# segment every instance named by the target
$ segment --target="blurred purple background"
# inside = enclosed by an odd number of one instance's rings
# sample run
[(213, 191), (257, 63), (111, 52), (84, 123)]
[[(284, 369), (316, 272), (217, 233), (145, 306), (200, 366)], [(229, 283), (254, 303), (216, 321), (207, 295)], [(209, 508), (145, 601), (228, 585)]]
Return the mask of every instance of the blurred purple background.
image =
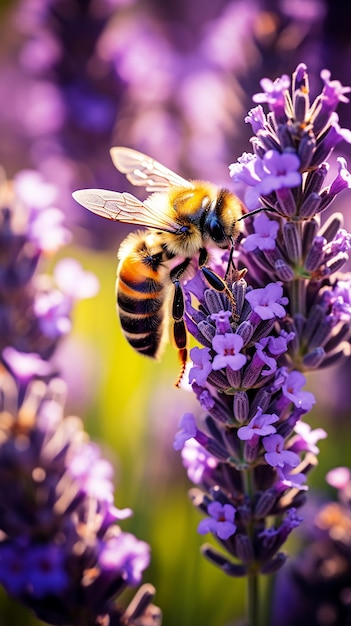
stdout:
[[(350, 49), (349, 28), (351, 9), (345, 2), (318, 0), (204, 0), (175, 2), (122, 0), (23, 0), (4, 4), (1, 23), (0, 95), (2, 105), (0, 116), (0, 159), (9, 177), (22, 168), (35, 167), (59, 187), (58, 207), (65, 210), (79, 244), (101, 248), (115, 244), (116, 230), (83, 210), (70, 199), (72, 190), (82, 187), (98, 187), (122, 190), (128, 188), (124, 178), (114, 170), (108, 151), (111, 145), (126, 145), (150, 154), (185, 176), (207, 178), (217, 183), (230, 184), (227, 167), (245, 150), (249, 150), (250, 127), (242, 121), (263, 76), (274, 78), (283, 73), (290, 74), (300, 60), (306, 62), (310, 74), (319, 80), (319, 71), (325, 66), (344, 84), (350, 83), (349, 74)], [(345, 106), (340, 109), (341, 124), (346, 126), (351, 116)], [(124, 236), (126, 229), (120, 227), (119, 232)]]

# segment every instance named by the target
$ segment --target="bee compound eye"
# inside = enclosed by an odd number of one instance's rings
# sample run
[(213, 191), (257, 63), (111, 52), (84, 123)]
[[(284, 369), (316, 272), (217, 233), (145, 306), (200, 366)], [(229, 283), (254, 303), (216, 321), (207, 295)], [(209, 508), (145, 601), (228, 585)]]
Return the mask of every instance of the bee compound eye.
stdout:
[(208, 232), (211, 238), (216, 242), (222, 242), (225, 238), (225, 234), (223, 228), (216, 218), (212, 218), (208, 225)]

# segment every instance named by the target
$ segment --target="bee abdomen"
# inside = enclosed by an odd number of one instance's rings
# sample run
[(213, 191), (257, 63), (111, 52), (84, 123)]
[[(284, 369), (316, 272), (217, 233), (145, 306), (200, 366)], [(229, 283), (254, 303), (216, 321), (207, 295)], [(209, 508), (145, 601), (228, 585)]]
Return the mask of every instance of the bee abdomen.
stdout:
[(117, 302), (119, 309), (125, 313), (139, 314), (142, 315), (146, 314), (157, 313), (161, 308), (164, 300), (160, 298), (148, 297), (144, 299), (136, 299), (124, 293), (119, 288), (117, 295)]
[[(162, 302), (157, 302), (157, 310), (140, 313), (135, 310), (140, 308), (141, 301), (137, 300), (133, 302), (137, 305), (133, 311), (127, 311), (119, 305), (119, 315), (122, 329), (125, 336), (132, 347), (139, 352), (148, 356), (156, 358), (158, 353), (162, 338), (164, 326), (164, 317), (162, 309)], [(149, 299), (144, 301), (145, 308), (151, 309), (156, 303)]]
[(144, 294), (145, 299), (136, 298), (134, 299), (124, 294), (118, 290), (117, 297), (118, 310), (122, 329), (126, 338), (130, 344), (135, 350), (151, 357), (156, 357), (162, 340), (164, 325), (163, 299), (159, 298), (153, 299)]
[(162, 321), (162, 316), (155, 314), (149, 314), (139, 315), (128, 313), (124, 313), (120, 308), (120, 312), (119, 310), (121, 324), (125, 333), (129, 335), (152, 332), (153, 333), (157, 332), (158, 328), (159, 328)]
[(131, 291), (134, 296), (136, 291), (138, 295), (139, 294), (156, 294), (163, 289), (163, 285), (155, 278), (149, 278), (151, 277), (144, 278), (142, 277), (138, 279), (134, 276), (130, 276), (130, 273), (122, 267), (119, 276), (120, 288), (126, 292)]
[(125, 332), (126, 338), (132, 347), (138, 352), (155, 359), (159, 350), (161, 337), (153, 332), (135, 334), (131, 335)]
[(124, 246), (128, 246), (128, 241), (133, 244), (128, 250), (128, 255), (122, 256), (118, 274), (117, 287), (117, 304), (122, 330), (127, 340), (134, 349), (140, 353), (155, 358), (159, 355), (165, 330), (165, 277), (168, 272), (167, 268), (163, 265), (164, 253), (160, 245), (159, 239), (155, 234), (143, 233), (137, 237), (131, 236)]

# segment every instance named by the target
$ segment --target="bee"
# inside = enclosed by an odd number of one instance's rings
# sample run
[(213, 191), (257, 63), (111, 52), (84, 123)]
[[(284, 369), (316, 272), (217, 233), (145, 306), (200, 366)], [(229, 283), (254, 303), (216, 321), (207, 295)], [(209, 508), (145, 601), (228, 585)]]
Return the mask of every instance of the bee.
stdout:
[(228, 190), (204, 181), (188, 181), (152, 158), (132, 149), (124, 147), (113, 147), (110, 152), (114, 165), (133, 185), (145, 187), (151, 193), (143, 203), (131, 194), (95, 189), (76, 190), (73, 194), (75, 200), (89, 210), (110, 220), (144, 227), (147, 229), (130, 233), (120, 246), (118, 254), (119, 261), (116, 286), (117, 307), (123, 332), (130, 345), (138, 352), (152, 358), (159, 358), (167, 338), (169, 320), (171, 319), (173, 339), (181, 360), (181, 371), (176, 384), (178, 387), (184, 372), (188, 353), (186, 328), (184, 320), (185, 305), (181, 279), (193, 259), (197, 257), (199, 267), (209, 285), (218, 291), (227, 293), (234, 311), (235, 302), (225, 280), (218, 275), (208, 266), (209, 258), (208, 248), (215, 247), (233, 250), (234, 243), (240, 232), (240, 219), (243, 215), (243, 205), (236, 195)]

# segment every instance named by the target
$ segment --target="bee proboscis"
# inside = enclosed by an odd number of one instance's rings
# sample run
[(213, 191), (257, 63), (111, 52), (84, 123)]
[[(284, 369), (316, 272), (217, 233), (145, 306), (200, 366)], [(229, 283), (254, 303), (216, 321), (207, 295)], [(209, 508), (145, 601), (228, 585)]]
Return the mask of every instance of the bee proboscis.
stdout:
[[(125, 337), (135, 350), (150, 357), (158, 358), (166, 339), (169, 316), (172, 321), (174, 343), (179, 352), (182, 368), (177, 383), (177, 387), (183, 375), (187, 359), (187, 333), (184, 320), (185, 306), (181, 278), (194, 257), (198, 256), (198, 265), (210, 285), (218, 291), (227, 293), (229, 298), (233, 299), (225, 280), (208, 267), (209, 254), (208, 247), (232, 248), (240, 231), (238, 223), (243, 213), (243, 205), (234, 193), (204, 181), (190, 181), (183, 178), (152, 158), (132, 149), (124, 147), (113, 147), (110, 153), (115, 166), (133, 185), (145, 187), (151, 194), (143, 203), (131, 194), (97, 189), (85, 189), (74, 192), (73, 197), (87, 209), (110, 220), (141, 226), (147, 229), (129, 234), (120, 246), (116, 288), (117, 296), (117, 308)], [(168, 310), (171, 301), (170, 315)]]

